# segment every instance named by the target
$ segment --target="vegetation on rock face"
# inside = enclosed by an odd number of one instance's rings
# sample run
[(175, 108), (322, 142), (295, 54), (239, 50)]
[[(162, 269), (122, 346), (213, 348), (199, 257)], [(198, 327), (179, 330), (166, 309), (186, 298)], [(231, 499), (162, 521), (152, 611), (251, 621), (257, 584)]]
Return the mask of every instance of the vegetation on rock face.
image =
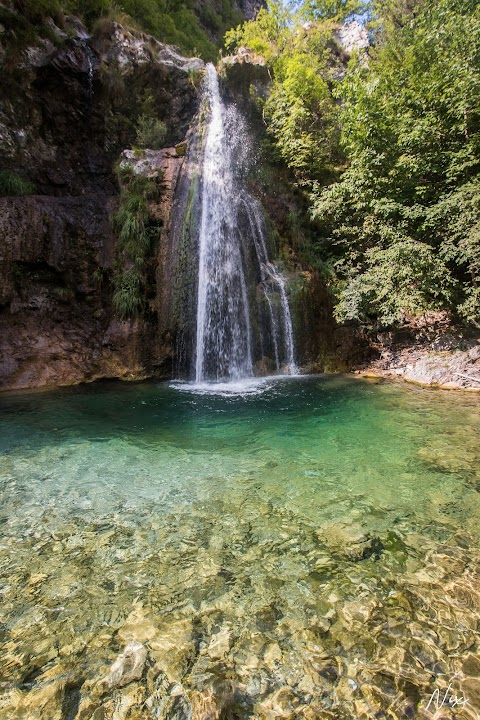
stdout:
[(292, 26), (289, 12), (280, 4), (272, 3), (268, 11), (264, 9), (259, 12), (256, 20), (229, 32), (226, 37), (227, 47), (231, 49), (243, 45), (264, 56), (273, 71), (274, 79), (270, 94), (265, 103), (263, 113), (268, 125), (268, 131), (278, 154), (294, 170), (297, 180), (302, 184), (310, 184), (313, 180), (330, 174), (334, 165), (340, 160), (339, 144), (340, 130), (337, 107), (329, 87), (335, 72), (335, 65), (330, 64), (333, 57), (332, 23), (327, 21), (306, 29), (301, 26)]
[(346, 58), (335, 38), (336, 23), (359, 5), (329, 1), (301, 3), (295, 14), (288, 14), (280, 3), (272, 1), (268, 11), (261, 11), (257, 19), (227, 34), (227, 43), (232, 50), (243, 44), (264, 55), (273, 75), (273, 87), (263, 109), (274, 151), (288, 163), (298, 182), (310, 196), (316, 231), (312, 249), (321, 259), (336, 299), (336, 314), (339, 319), (353, 319), (371, 325), (400, 323), (406, 314), (420, 314), (432, 309), (447, 310), (467, 322), (480, 323), (480, 6), (473, 0), (436, 0), (432, 3), (379, 0), (369, 5), (373, 42), (368, 53), (354, 51), (346, 67), (342, 67)]
[(163, 146), (167, 133), (167, 126), (163, 121), (146, 115), (141, 115), (138, 120), (137, 125), (137, 145), (141, 148), (159, 149)]
[(152, 220), (149, 209), (149, 203), (158, 193), (157, 179), (135, 174), (129, 165), (118, 170), (121, 186), (120, 204), (114, 218), (114, 227), (117, 237), (116, 259), (113, 280), (114, 291), (113, 298), (113, 309), (123, 319), (138, 316), (144, 308), (144, 266), (159, 226)]
[(23, 178), (13, 171), (9, 170), (0, 170), (0, 195), (13, 196), (21, 196), (34, 194), (33, 193), (35, 189), (33, 184)]
[(206, 60), (215, 60), (218, 55), (218, 45), (226, 30), (242, 20), (242, 16), (237, 9), (233, 0), (165, 0), (108, 0), (11, 0), (11, 9), (0, 7), (0, 20), (16, 40), (24, 39), (25, 44), (34, 40), (37, 35), (49, 35), (48, 23), (44, 19), (51, 17), (61, 24), (61, 13), (79, 15), (90, 28), (101, 17), (119, 20), (123, 24), (132, 25), (153, 35), (161, 41), (176, 45), (186, 54), (199, 56)]

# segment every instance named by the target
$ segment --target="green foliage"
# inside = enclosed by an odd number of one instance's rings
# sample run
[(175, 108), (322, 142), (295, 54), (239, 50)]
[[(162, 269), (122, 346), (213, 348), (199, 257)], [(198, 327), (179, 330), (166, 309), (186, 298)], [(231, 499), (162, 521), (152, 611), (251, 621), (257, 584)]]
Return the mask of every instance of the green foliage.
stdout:
[(98, 267), (94, 270), (92, 278), (97, 289), (99, 289), (103, 286), (104, 276), (102, 268)]
[[(367, 58), (354, 52), (346, 70), (334, 34), (336, 22), (363, 8), (356, 0), (305, 0), (293, 4), (297, 11), (289, 11), (277, 0), (271, 0), (255, 20), (227, 33), (226, 44), (233, 53), (241, 44), (264, 56), (274, 82), (262, 109), (273, 158), (285, 162), (295, 175), (298, 184), (310, 193), (317, 237), (301, 247), (302, 257), (323, 273), (336, 297), (336, 318), (385, 325), (399, 323), (405, 316), (438, 309), (451, 311), (465, 321), (480, 324), (480, 8), (476, 0), (376, 0), (366, 5), (375, 42)], [(294, 247), (297, 243), (293, 226), (289, 231)]]
[(350, 162), (340, 181), (325, 189), (317, 184), (314, 195), (314, 215), (323, 226), (321, 249), (335, 260), (338, 276), (338, 317), (391, 323), (401, 320), (404, 313), (418, 314), (435, 307), (450, 310), (469, 322), (480, 322), (478, 287), (480, 276), (480, 8), (470, 0), (438, 0), (429, 6), (418, 4), (409, 17), (405, 3), (396, 5), (401, 22), (392, 21), (394, 5), (391, 1), (381, 40), (372, 54), (368, 65), (354, 60), (337, 93), (341, 101), (342, 143)]
[(120, 164), (118, 173), (121, 184), (121, 193), (119, 207), (113, 219), (113, 225), (117, 236), (116, 265), (113, 277), (114, 292), (112, 301), (115, 312), (122, 318), (134, 317), (142, 311), (144, 304), (144, 285), (143, 268), (152, 244), (152, 229), (148, 202), (159, 192), (155, 179), (135, 174), (131, 166), (127, 166), (128, 170)]
[[(231, 0), (205, 0), (201, 3), (188, 0), (178, 0), (174, 3), (170, 0), (118, 0), (115, 4), (115, 12), (125, 14), (131, 18), (143, 29), (164, 42), (176, 45), (187, 55), (197, 55), (206, 60), (214, 61), (218, 56), (218, 42), (226, 30), (240, 21), (242, 17)], [(95, 0), (78, 0), (78, 5), (81, 6)], [(100, 8), (97, 16), (106, 12)], [(118, 20), (125, 25), (125, 18)], [(127, 25), (131, 24), (127, 19)]]
[(100, 15), (109, 13), (116, 6), (109, 0), (62, 0), (62, 5), (65, 11), (75, 15), (80, 15), (89, 28), (93, 23)]
[(167, 134), (167, 126), (163, 121), (151, 116), (144, 114), (139, 117), (137, 123), (137, 127), (136, 142), (140, 148), (159, 149), (163, 147)]
[(50, 29), (43, 23), (46, 16), (55, 16), (58, 8), (57, 2), (36, 3), (32, 1), (26, 2), (13, 2), (9, 8), (0, 3), (0, 23), (3, 28), (1, 37), (2, 45), (8, 50), (2, 55), (3, 74), (2, 81), (11, 83), (14, 75), (18, 69), (19, 62), (26, 47), (37, 42), (39, 37), (48, 37), (55, 42)]
[(301, 185), (310, 186), (316, 180), (331, 178), (336, 165), (343, 160), (339, 147), (340, 132), (337, 104), (331, 93), (331, 81), (338, 63), (335, 44), (332, 39), (333, 24), (329, 19), (304, 28), (305, 8), (297, 15), (292, 15), (279, 0), (270, 0), (268, 9), (262, 9), (255, 20), (233, 30), (226, 34), (226, 45), (233, 52), (243, 45), (264, 57), (273, 74), (273, 83), (270, 94), (263, 108), (263, 114), (275, 155), (283, 160), (294, 172), (297, 180)]
[(245, 46), (264, 56), (268, 63), (274, 63), (276, 59), (280, 59), (292, 36), (291, 25), (291, 15), (280, 0), (269, 0), (268, 9), (262, 8), (257, 15), (256, 19), (232, 29), (225, 34), (225, 46), (228, 51), (233, 52), (241, 46)]
[(452, 284), (447, 268), (427, 244), (404, 239), (399, 239), (386, 248), (376, 247), (368, 249), (365, 254), (365, 269), (351, 277), (342, 291), (340, 301), (336, 308), (336, 317), (341, 320), (359, 320), (366, 323), (376, 320), (386, 327), (403, 320), (405, 314), (414, 315), (421, 314), (428, 310), (441, 309), (448, 300)]
[(73, 302), (75, 298), (75, 294), (73, 290), (69, 288), (62, 286), (58, 286), (53, 288), (52, 292), (55, 297), (62, 303), (69, 304)]
[(16, 173), (10, 170), (0, 170), (0, 195), (15, 196), (24, 196), (33, 194), (35, 190), (34, 185), (30, 182), (24, 179)]
[(18, 12), (25, 21), (36, 24), (42, 21), (45, 16), (53, 16), (60, 10), (60, 4), (59, 0), (14, 0), (12, 4), (14, 10)]
[(112, 302), (115, 313), (123, 319), (125, 319), (137, 316), (141, 313), (144, 304), (143, 297), (143, 278), (141, 273), (135, 266), (128, 269), (118, 269), (115, 274), (114, 291)]
[(242, 16), (237, 9), (233, 0), (204, 0), (200, 2), (188, 0), (118, 0), (114, 2), (110, 0), (13, 0), (14, 13), (0, 5), (0, 22), (6, 26), (11, 42), (22, 48), (35, 41), (40, 36), (49, 36), (49, 28), (45, 21), (48, 16), (60, 21), (62, 13), (80, 15), (89, 28), (93, 27), (96, 35), (105, 33), (114, 20), (132, 30), (144, 30), (164, 42), (176, 45), (187, 55), (198, 55), (205, 60), (214, 61), (218, 58), (218, 46), (226, 30), (241, 22)]

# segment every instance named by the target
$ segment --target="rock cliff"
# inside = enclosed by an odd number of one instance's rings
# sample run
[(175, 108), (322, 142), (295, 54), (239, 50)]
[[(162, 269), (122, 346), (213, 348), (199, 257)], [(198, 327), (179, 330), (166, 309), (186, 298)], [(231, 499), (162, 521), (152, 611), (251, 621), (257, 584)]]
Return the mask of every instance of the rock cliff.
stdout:
[(253, 19), (261, 8), (266, 6), (266, 0), (237, 0), (236, 3), (238, 8), (248, 20)]
[[(34, 185), (34, 193), (26, 197), (0, 197), (0, 227), (3, 240), (0, 251), (0, 388), (18, 388), (67, 384), (103, 377), (139, 377), (168, 371), (172, 349), (157, 339), (158, 313), (156, 267), (166, 241), (173, 188), (184, 155), (179, 147), (198, 108), (197, 77), (204, 63), (198, 60), (182, 58), (176, 51), (141, 33), (128, 32), (113, 22), (94, 38), (74, 19), (69, 19), (66, 33), (53, 26), (54, 42), (44, 40), (29, 48), (20, 67), (8, 67), (8, 56), (3, 55), (6, 81), (0, 91), (0, 168)], [(117, 256), (112, 217), (118, 204), (119, 186), (115, 165), (124, 149), (135, 144), (136, 122), (146, 103), (165, 128), (164, 150), (154, 153), (149, 173), (158, 176), (157, 195), (150, 203), (156, 231), (146, 266), (150, 285), (144, 314), (135, 320), (117, 318), (112, 308), (112, 280)]]

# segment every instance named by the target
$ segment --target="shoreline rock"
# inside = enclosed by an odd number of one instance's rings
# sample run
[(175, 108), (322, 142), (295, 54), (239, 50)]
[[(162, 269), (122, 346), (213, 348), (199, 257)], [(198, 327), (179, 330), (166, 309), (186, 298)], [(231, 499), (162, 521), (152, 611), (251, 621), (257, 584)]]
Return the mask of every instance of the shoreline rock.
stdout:
[[(400, 380), (414, 384), (448, 390), (461, 390), (473, 392), (480, 392), (480, 344), (476, 343), (467, 350), (435, 350), (413, 346), (405, 347), (396, 352), (386, 350), (379, 359), (353, 371), (353, 376), (386, 378)], [(478, 378), (477, 384), (473, 378)]]

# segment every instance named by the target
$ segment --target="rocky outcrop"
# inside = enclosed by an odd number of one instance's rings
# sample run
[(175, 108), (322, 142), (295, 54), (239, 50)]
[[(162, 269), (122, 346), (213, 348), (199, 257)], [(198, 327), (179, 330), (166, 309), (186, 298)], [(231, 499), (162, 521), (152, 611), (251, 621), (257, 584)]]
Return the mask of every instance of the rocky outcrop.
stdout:
[(157, 332), (157, 294), (154, 281), (156, 267), (163, 257), (174, 187), (183, 158), (171, 147), (151, 154), (147, 157), (164, 179), (157, 203), (152, 203), (152, 213), (163, 223), (155, 254), (152, 258), (152, 292), (147, 313), (138, 319), (124, 320), (116, 318), (112, 310), (112, 289), (111, 278), (115, 260), (116, 239), (112, 229), (111, 216), (117, 204), (117, 198), (103, 195), (91, 195), (56, 197), (0, 198), (0, 232), (4, 240), (0, 251), (0, 387), (11, 389), (55, 385), (65, 385), (107, 377), (130, 379), (169, 373), (172, 349), (159, 338)]
[[(139, 378), (170, 371), (172, 348), (157, 336), (159, 307), (155, 268), (163, 259), (173, 195), (184, 152), (181, 143), (198, 108), (197, 77), (204, 64), (199, 59), (183, 58), (173, 49), (144, 34), (128, 32), (116, 23), (109, 23), (92, 39), (77, 20), (69, 19), (69, 34), (57, 30), (57, 47), (47, 40), (28, 50), (22, 67), (8, 75), (0, 93), (0, 165), (35, 184), (36, 196), (0, 199), (0, 225), (3, 241), (0, 250), (0, 387), (6, 389), (69, 384), (102, 377)], [(150, 204), (158, 229), (147, 264), (149, 283), (143, 316), (131, 321), (116, 317), (112, 307), (112, 275), (116, 260), (116, 240), (112, 227), (112, 216), (118, 204), (119, 187), (115, 167), (124, 149), (135, 143), (136, 121), (147, 103), (165, 125), (164, 149), (138, 154), (139, 171), (159, 175), (158, 196)]]
[[(94, 196), (71, 198), (38, 197), (0, 200), (0, 229), (3, 239), (0, 260), (2, 287), (0, 318), (0, 377), (5, 387), (16, 388), (76, 382), (93, 372), (100, 358), (102, 342), (95, 348), (97, 336), (106, 338), (109, 321), (105, 314), (103, 293), (95, 283), (95, 271), (112, 265), (114, 251), (114, 239), (109, 222), (105, 198), (98, 199)], [(110, 337), (110, 356), (115, 345)], [(122, 364), (119, 351), (115, 362)], [(123, 345), (129, 336), (125, 333)]]
[(166, 145), (177, 143), (183, 138), (197, 107), (197, 98), (190, 76), (204, 65), (201, 60), (182, 58), (171, 48), (142, 33), (130, 33), (116, 23), (110, 23), (94, 38), (85, 37), (85, 28), (74, 26), (75, 37), (59, 38), (60, 47), (56, 49), (49, 43), (30, 49), (26, 63), (4, 85), (0, 97), (2, 108), (0, 116), (1, 158), (3, 166), (24, 174), (34, 183), (38, 192), (45, 195), (80, 195), (95, 192), (111, 195), (119, 193), (113, 166), (120, 152), (135, 141), (135, 120), (141, 112), (141, 104), (150, 96), (156, 115), (167, 124)]
[(343, 24), (336, 33), (336, 37), (337, 41), (344, 51), (349, 55), (353, 53), (354, 51), (363, 52), (367, 50), (370, 44), (367, 31), (364, 25), (355, 20)]
[(432, 311), (419, 318), (405, 316), (403, 325), (395, 329), (366, 335), (372, 354), (369, 362), (359, 360), (355, 372), (361, 375), (399, 379), (424, 385), (453, 389), (480, 390), (480, 337), (477, 329), (456, 326), (449, 313)]
[(438, 349), (434, 345), (429, 347), (412, 345), (401, 348), (385, 349), (378, 360), (356, 371), (361, 375), (398, 378), (410, 382), (449, 389), (466, 389), (480, 392), (480, 346), (479, 341), (472, 340), (465, 349)]
[(266, 6), (266, 0), (236, 0), (236, 4), (238, 8), (243, 14), (247, 20), (253, 19), (261, 8)]

